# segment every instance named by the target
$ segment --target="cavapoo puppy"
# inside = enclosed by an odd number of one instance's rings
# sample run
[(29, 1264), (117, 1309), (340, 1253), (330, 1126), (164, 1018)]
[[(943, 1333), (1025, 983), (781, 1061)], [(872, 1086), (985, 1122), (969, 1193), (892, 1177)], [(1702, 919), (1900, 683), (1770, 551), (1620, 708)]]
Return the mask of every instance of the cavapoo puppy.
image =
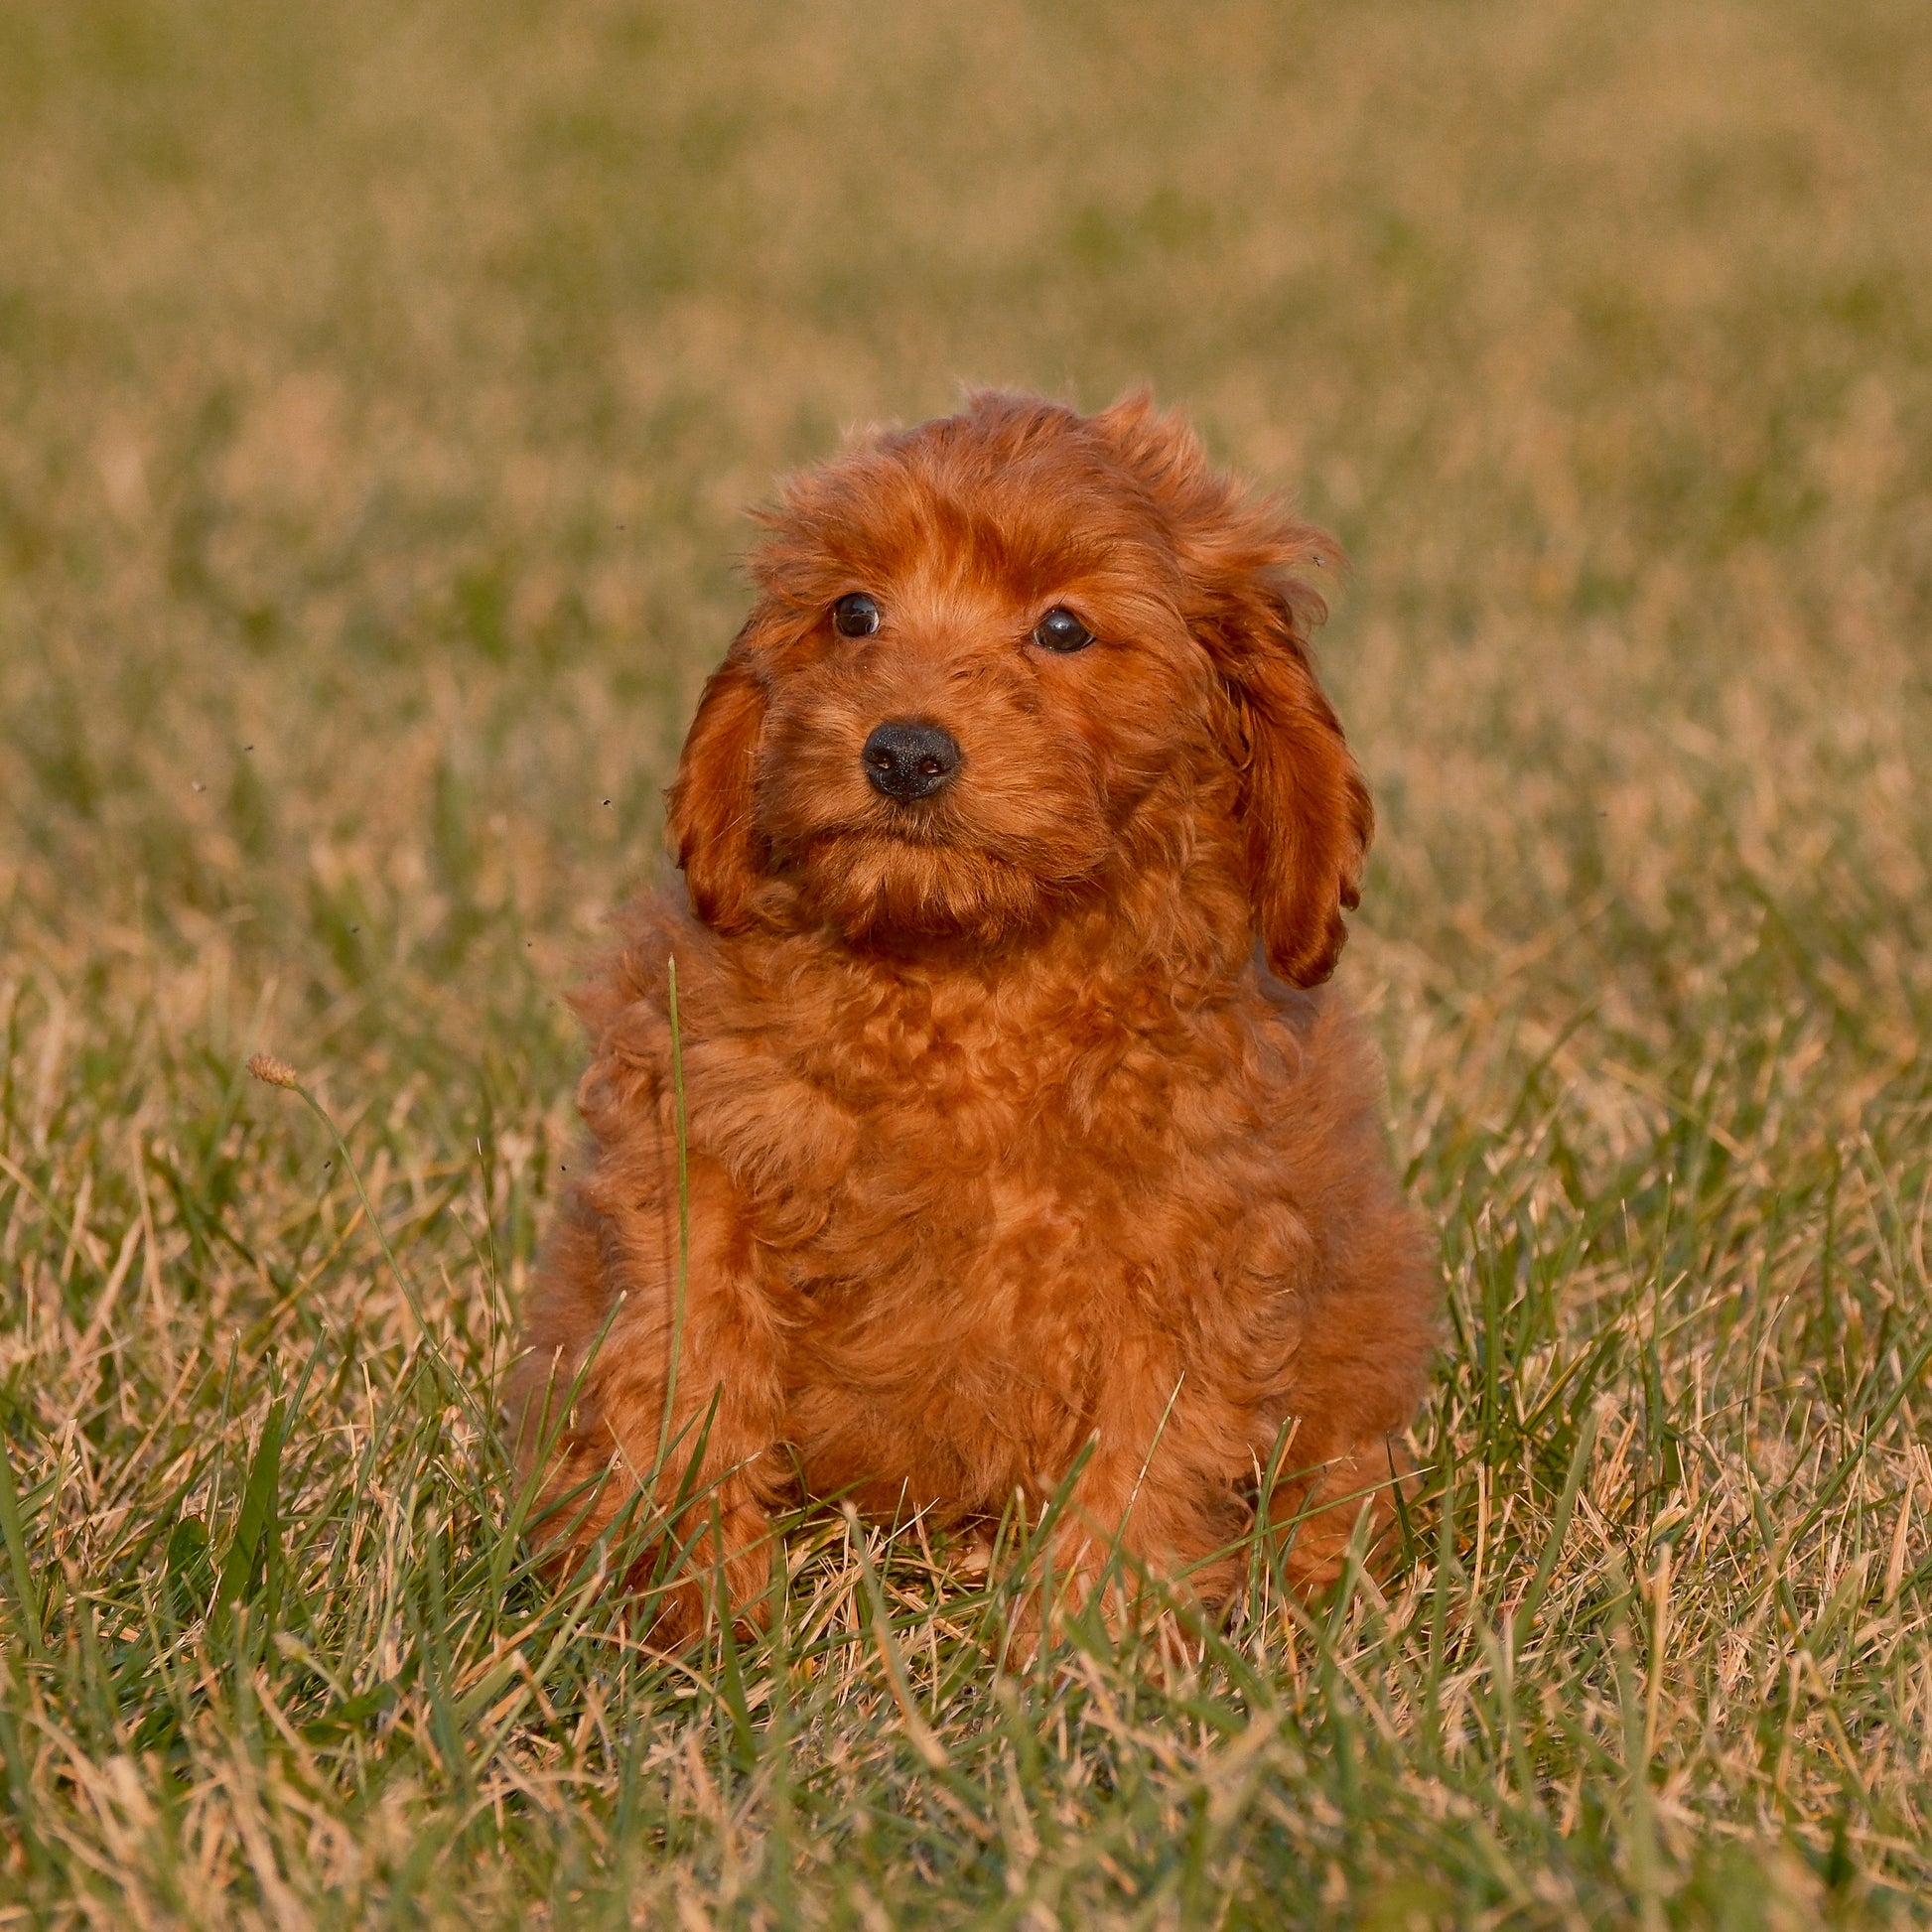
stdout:
[[(703, 694), (669, 797), (670, 830), (689, 896), (647, 895), (621, 917), (619, 942), (575, 1001), (592, 1042), (578, 1103), (590, 1132), (532, 1293), (509, 1405), (520, 1452), (558, 1549), (581, 1551), (642, 1501), (688, 1566), (659, 1634), (689, 1635), (721, 1577), (732, 1610), (754, 1612), (770, 1566), (769, 1512), (802, 1492), (969, 1528), (1061, 1491), (1054, 1570), (1077, 1586), (1116, 1564), (1223, 1599), (1242, 1570), (1230, 1552), (1265, 1497), (1299, 1588), (1333, 1579), (1364, 1507), (1382, 1537), (1435, 1339), (1439, 1289), (1428, 1241), (1400, 1196), (1378, 1130), (1379, 1068), (1343, 1003), (1327, 991), (1372, 831), (1371, 802), (1308, 655), (1338, 554), (1329, 540), (1212, 471), (1190, 430), (1138, 395), (1092, 417), (1026, 395), (982, 393), (958, 415), (872, 439), (787, 484), (754, 560), (759, 602)], [(678, 1053), (688, 1145), (688, 1247), (680, 1232)]]

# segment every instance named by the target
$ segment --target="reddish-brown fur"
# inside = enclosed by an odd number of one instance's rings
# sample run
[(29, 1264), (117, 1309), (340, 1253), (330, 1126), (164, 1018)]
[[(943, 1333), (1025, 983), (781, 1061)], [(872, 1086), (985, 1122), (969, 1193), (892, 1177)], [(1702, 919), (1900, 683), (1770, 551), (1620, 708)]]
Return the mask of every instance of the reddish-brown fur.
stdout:
[[(969, 1522), (1051, 1494), (1087, 1450), (1063, 1523), (1065, 1569), (1087, 1574), (1110, 1543), (1212, 1599), (1226, 1591), (1258, 1474), (1293, 1427), (1274, 1509), (1297, 1524), (1290, 1569), (1305, 1587), (1332, 1577), (1368, 1493), (1385, 1501), (1436, 1337), (1437, 1276), (1381, 1147), (1375, 1058), (1341, 1002), (1319, 987), (1340, 951), (1373, 824), (1369, 798), (1307, 655), (1331, 542), (1212, 472), (1188, 429), (1136, 396), (1093, 418), (1027, 396), (979, 394), (960, 415), (873, 440), (789, 484), (755, 562), (760, 600), (703, 696), (669, 801), (690, 905), (648, 895), (623, 914), (621, 941), (577, 1002), (593, 1045), (578, 1101), (591, 1134), (533, 1293), (510, 1408), (527, 1464), (549, 1416), (540, 1477), (567, 1546), (583, 1547), (629, 1501), (660, 1455), (678, 1282), (676, 1127), (666, 962), (675, 957), (689, 1147), (688, 1279), (663, 1504), (701, 1434), (707, 1520), (687, 1529), (742, 1608), (766, 1575), (768, 1511), (797, 1491), (852, 1494), (862, 1509)], [(859, 759), (875, 725), (909, 718), (950, 731), (964, 754), (955, 782), (913, 807), (877, 795)], [(1070, 608), (1099, 641), (1063, 656), (1030, 640), (1043, 611)], [(876, 636), (839, 636), (829, 609), (861, 591), (885, 614)], [(694, 1587), (671, 1614), (687, 1626), (702, 1602)]]

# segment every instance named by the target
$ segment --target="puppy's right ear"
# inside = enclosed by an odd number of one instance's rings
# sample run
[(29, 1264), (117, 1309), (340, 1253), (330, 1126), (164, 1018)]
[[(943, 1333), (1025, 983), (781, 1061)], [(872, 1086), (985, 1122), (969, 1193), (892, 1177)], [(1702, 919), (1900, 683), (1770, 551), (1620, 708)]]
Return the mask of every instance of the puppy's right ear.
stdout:
[(722, 932), (742, 931), (751, 923), (750, 903), (761, 870), (763, 846), (755, 826), (754, 789), (757, 756), (765, 716), (764, 692), (745, 657), (741, 640), (706, 684), (667, 798), (669, 838), (687, 880), (694, 909), (708, 925)]

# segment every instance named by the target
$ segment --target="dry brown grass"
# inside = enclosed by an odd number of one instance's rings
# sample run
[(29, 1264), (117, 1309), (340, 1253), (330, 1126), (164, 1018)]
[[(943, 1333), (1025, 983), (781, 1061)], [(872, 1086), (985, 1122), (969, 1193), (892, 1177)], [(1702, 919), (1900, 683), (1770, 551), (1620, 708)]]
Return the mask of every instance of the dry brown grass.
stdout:
[[(1928, 1429), (1932, 764), (1931, 19), (1911, 4), (1173, 6), (336, 7), (77, 3), (0, 6), (0, 1422), (4, 1422), (0, 1886), (15, 1923), (1778, 1924), (1923, 1915), (1932, 1875)], [(1250, 1610), (1190, 1682), (1162, 1682), (1096, 1631), (1017, 1681), (991, 1671), (1004, 1599), (930, 1575), (915, 1536), (858, 1553), (837, 1521), (803, 1524), (774, 1639), (684, 1671), (627, 1651), (603, 1605), (548, 1597), (502, 1531), (502, 1468), (464, 1405), (487, 1395), (567, 1130), (574, 1046), (556, 998), (605, 909), (653, 860), (661, 785), (698, 681), (736, 622), (739, 508), (853, 420), (941, 409), (961, 378), (1023, 382), (1097, 403), (1142, 376), (1345, 537), (1357, 574), (1324, 659), (1379, 795), (1384, 832), (1345, 978), (1389, 1047), (1395, 1141), (1442, 1229), (1458, 1324), (1422, 1440), (1446, 1491), (1400, 1587), (1298, 1622), (1260, 1568)], [(292, 1059), (338, 1119), (437, 1349), (430, 1351), (327, 1135), (241, 1064), (263, 1046)]]

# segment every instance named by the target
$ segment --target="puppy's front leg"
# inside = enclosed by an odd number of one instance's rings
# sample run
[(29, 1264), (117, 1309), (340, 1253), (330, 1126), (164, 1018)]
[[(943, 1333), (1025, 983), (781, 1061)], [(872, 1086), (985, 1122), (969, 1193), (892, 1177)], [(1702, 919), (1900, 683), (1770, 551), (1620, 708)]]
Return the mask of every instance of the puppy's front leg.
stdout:
[(1268, 1500), (1270, 1522), (1278, 1538), (1287, 1580), (1306, 1598), (1327, 1590), (1341, 1576), (1354, 1538), (1363, 1534), (1366, 1566), (1372, 1576), (1386, 1577), (1399, 1555), (1401, 1509), (1417, 1490), (1415, 1464), (1405, 1446), (1391, 1433), (1364, 1437), (1343, 1450), (1319, 1449), (1312, 1432), (1298, 1434), (1286, 1461), (1291, 1465)]
[(1221, 1471), (1228, 1452), (1217, 1405), (1190, 1395), (1179, 1372), (1131, 1363), (1114, 1378), (1097, 1409), (1102, 1419), (1055, 1543), (1056, 1592), (1085, 1598), (1113, 1566), (1117, 1576), (1107, 1588), (1112, 1608), (1119, 1609), (1138, 1592), (1140, 1573), (1173, 1583), (1178, 1598), (1216, 1611), (1240, 1580), (1240, 1560), (1225, 1553), (1243, 1534), (1244, 1511)]
[[(563, 1562), (576, 1561), (626, 1511), (640, 1512), (645, 1536), (622, 1581), (632, 1590), (674, 1578), (654, 1606), (653, 1633), (661, 1642), (682, 1642), (703, 1627), (707, 1609), (750, 1615), (770, 1572), (769, 1508), (785, 1487), (777, 1445), (782, 1425), (779, 1329), (752, 1271), (753, 1244), (736, 1191), (722, 1170), (699, 1157), (691, 1167), (689, 1264), (680, 1268), (675, 1195), (643, 1184), (635, 1167), (609, 1158), (576, 1193), (552, 1240), (530, 1308), (527, 1353), (517, 1369), (510, 1400), (524, 1465), (542, 1464), (540, 1527)], [(724, 1602), (714, 1603), (714, 1580), (722, 1580)]]

